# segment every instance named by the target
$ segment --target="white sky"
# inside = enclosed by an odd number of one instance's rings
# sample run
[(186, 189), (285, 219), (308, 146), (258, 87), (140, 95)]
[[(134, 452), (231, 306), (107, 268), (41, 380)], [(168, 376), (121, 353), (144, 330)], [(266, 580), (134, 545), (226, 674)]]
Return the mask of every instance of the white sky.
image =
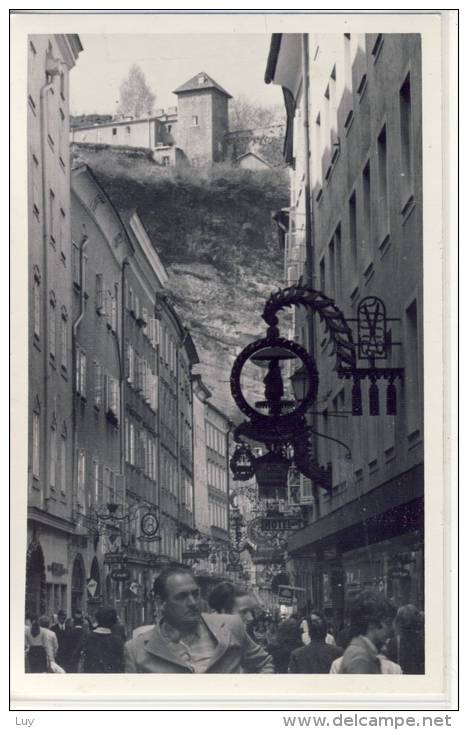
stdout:
[(234, 97), (242, 95), (263, 105), (282, 104), (282, 94), (279, 86), (265, 84), (263, 80), (270, 43), (271, 35), (233, 34), (208, 35), (177, 34), (163, 35), (79, 35), (84, 49), (71, 73), (71, 113), (114, 113), (119, 99), (119, 87), (133, 62), (141, 66), (151, 90), (156, 94), (155, 109), (177, 105), (177, 97), (171, 92), (200, 71), (205, 71)]

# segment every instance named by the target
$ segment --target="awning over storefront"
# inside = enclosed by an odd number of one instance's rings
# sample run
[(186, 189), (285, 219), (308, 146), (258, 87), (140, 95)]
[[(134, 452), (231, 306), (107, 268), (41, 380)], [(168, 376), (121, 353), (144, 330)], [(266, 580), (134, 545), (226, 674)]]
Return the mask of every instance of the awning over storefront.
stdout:
[(317, 543), (357, 525), (362, 524), (364, 520), (371, 520), (402, 505), (416, 501), (424, 495), (424, 466), (421, 464), (383, 484), (369, 492), (337, 509), (292, 535), (288, 542), (288, 552), (293, 555)]

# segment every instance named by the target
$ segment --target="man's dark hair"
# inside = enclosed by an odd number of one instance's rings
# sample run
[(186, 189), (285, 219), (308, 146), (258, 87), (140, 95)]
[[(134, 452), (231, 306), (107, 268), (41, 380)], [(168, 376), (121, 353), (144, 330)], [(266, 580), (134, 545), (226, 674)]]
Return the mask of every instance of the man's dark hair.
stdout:
[(211, 592), (208, 598), (209, 607), (219, 613), (225, 613), (229, 614), (233, 611), (235, 599), (249, 594), (248, 590), (228, 581), (223, 581), (216, 586)]
[(153, 584), (153, 595), (163, 600), (167, 600), (167, 593), (166, 589), (167, 581), (172, 575), (188, 575), (195, 579), (193, 572), (189, 567), (179, 566), (169, 566), (161, 571), (159, 575), (155, 580)]
[(113, 607), (109, 606), (104, 606), (99, 608), (98, 608), (95, 614), (95, 618), (98, 625), (100, 627), (111, 629), (117, 622), (117, 612)]
[(371, 591), (363, 591), (354, 600), (350, 608), (350, 632), (351, 636), (365, 635), (371, 625), (379, 626), (384, 620), (393, 619), (396, 614), (396, 609), (391, 602), (379, 593)]
[(75, 626), (83, 626), (83, 614), (81, 610), (76, 610), (73, 614), (73, 621)]
[[(310, 615), (307, 619), (308, 629), (309, 635), (311, 640), (320, 641), (324, 641), (327, 633), (327, 622), (323, 615), (320, 611), (314, 611), (312, 610)], [(314, 617), (312, 620), (312, 616)]]

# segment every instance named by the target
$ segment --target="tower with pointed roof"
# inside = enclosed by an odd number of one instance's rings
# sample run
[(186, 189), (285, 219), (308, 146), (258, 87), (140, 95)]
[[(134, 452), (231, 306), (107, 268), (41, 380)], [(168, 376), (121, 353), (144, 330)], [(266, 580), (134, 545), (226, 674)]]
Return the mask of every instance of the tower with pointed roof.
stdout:
[(178, 98), (177, 144), (184, 152), (189, 162), (195, 166), (203, 165), (222, 161), (225, 156), (225, 136), (228, 131), (228, 101), (232, 96), (205, 72), (201, 72), (173, 91)]

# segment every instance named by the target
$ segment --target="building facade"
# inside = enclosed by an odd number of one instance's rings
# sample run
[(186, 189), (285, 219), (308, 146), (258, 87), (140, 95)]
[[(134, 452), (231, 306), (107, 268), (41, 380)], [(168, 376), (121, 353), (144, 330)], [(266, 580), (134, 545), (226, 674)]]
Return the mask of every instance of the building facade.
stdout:
[[(304, 274), (307, 255), (311, 257), (312, 286), (332, 298), (352, 325), (355, 343), (359, 305), (368, 297), (368, 317), (382, 316), (382, 301), (386, 308), (387, 342), (394, 343), (385, 361), (375, 361), (376, 367), (404, 368), (403, 381), (396, 380), (397, 415), (386, 415), (387, 381), (378, 381), (379, 409), (370, 416), (369, 381), (362, 383), (362, 416), (352, 415), (351, 384), (335, 375), (326, 332), (321, 324), (310, 330), (306, 317), (295, 311), (294, 334), (316, 358), (321, 382), (313, 416), (316, 430), (349, 446), (351, 459), (337, 442), (318, 438), (314, 446), (319, 465), (332, 467), (332, 486), (328, 492), (302, 478), (301, 493), (308, 525), (290, 537), (288, 547), (297, 584), (307, 589), (303, 600), (322, 607), (340, 623), (349, 597), (366, 587), (380, 591), (396, 602), (424, 606), (424, 514), (422, 269), (422, 177), (421, 52), (419, 35), (283, 35), (273, 36), (265, 81), (283, 85), (287, 114), (285, 157), (291, 168), (291, 198), (284, 252), (286, 283), (293, 284)], [(310, 198), (307, 198), (306, 171), (310, 176)], [(359, 366), (370, 367), (367, 358)], [(306, 88), (309, 104), (304, 102)]]
[(28, 37), (28, 99), (27, 108), (28, 142), (29, 346), (28, 546), (26, 569), (26, 613), (38, 615), (71, 604), (68, 551), (74, 530), (72, 519), (72, 389), (71, 325), (72, 315), (72, 252), (70, 226), (69, 90), (69, 73), (75, 64), (82, 47), (77, 35), (44, 35)]
[(87, 166), (81, 165), (72, 170), (73, 318), (72, 323), (74, 369), (73, 374), (73, 520), (76, 527), (75, 543), (70, 551), (69, 563), (72, 567), (72, 586), (71, 609), (91, 613), (103, 601), (119, 602), (121, 598), (109, 576), (110, 568), (105, 563), (105, 556), (109, 548), (105, 536), (99, 534), (98, 513), (110, 503), (120, 503), (124, 500), (123, 453), (124, 422), (121, 397), (124, 374), (121, 365), (122, 341), (122, 269), (132, 250), (117, 212)]

